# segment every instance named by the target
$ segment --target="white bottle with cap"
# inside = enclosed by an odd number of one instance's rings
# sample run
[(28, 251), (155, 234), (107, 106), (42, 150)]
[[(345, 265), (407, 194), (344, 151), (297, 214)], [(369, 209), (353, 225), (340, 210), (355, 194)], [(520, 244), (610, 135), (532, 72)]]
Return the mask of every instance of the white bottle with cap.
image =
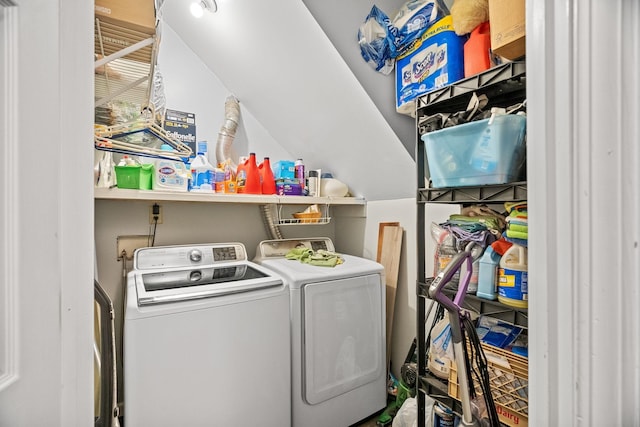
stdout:
[[(153, 183), (153, 190), (174, 191), (184, 192), (188, 191), (188, 171), (184, 162), (178, 160), (162, 159), (156, 159), (155, 168), (155, 173)], [(167, 151), (173, 151), (172, 146), (165, 144), (160, 149)]]
[(192, 181), (191, 191), (198, 192), (215, 192), (215, 183), (214, 178), (215, 168), (210, 163), (203, 152), (198, 152), (197, 155), (191, 164), (191, 183)]

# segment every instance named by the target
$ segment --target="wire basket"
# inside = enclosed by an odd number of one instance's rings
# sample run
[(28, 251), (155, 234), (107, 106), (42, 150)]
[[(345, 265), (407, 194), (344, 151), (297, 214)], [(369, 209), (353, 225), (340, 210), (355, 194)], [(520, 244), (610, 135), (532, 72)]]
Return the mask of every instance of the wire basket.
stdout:
[(309, 223), (318, 223), (321, 217), (322, 217), (322, 213), (320, 212), (300, 212), (296, 213), (292, 213), (294, 218), (299, 220), (299, 222), (304, 224)]
[[(528, 427), (528, 362), (527, 358), (482, 342), (481, 345), (487, 359), (489, 376), (491, 385), (491, 392), (501, 424), (509, 426)], [(458, 382), (457, 368), (453, 362), (450, 370), (448, 386), (448, 395), (456, 399), (460, 400), (460, 394)], [(475, 381), (476, 394), (483, 394), (479, 384)]]

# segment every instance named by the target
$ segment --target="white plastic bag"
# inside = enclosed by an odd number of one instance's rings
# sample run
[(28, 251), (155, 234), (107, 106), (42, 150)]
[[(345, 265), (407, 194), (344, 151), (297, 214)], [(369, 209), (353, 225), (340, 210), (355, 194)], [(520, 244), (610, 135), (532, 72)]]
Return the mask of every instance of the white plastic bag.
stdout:
[[(414, 397), (410, 397), (405, 400), (403, 404), (396, 414), (392, 423), (392, 427), (417, 427), (417, 399)], [(435, 400), (429, 396), (425, 394), (425, 426), (434, 426), (433, 413), (433, 405), (435, 404)]]
[(451, 338), (451, 331), (447, 315), (436, 324), (431, 331), (428, 364), (428, 368), (432, 374), (440, 378), (445, 379), (449, 379), (450, 365), (454, 362), (453, 345)]

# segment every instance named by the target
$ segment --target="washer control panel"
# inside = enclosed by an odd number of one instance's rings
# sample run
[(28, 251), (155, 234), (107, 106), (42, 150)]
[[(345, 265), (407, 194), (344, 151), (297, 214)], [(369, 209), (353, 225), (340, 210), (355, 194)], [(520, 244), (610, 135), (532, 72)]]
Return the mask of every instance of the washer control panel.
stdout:
[(142, 270), (164, 268), (176, 268), (196, 266), (207, 266), (235, 261), (247, 261), (247, 255), (244, 245), (240, 243), (225, 243), (223, 244), (207, 244), (143, 248), (136, 251), (134, 257), (134, 268), (138, 270)]

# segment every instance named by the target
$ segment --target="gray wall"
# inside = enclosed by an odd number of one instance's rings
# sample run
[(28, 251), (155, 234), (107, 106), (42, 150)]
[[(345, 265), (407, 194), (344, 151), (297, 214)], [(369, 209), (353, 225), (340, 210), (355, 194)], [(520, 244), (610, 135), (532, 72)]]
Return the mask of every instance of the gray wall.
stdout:
[[(411, 156), (415, 157), (415, 141), (416, 137), (414, 119), (406, 115), (397, 113), (395, 109), (395, 70), (386, 76), (374, 70), (361, 56), (357, 40), (358, 29), (363, 22), (373, 6), (374, 2), (346, 2), (338, 0), (302, 0), (309, 10), (381, 113)], [(398, 0), (384, 0), (375, 2), (377, 7), (384, 11), (391, 19), (406, 1)]]

